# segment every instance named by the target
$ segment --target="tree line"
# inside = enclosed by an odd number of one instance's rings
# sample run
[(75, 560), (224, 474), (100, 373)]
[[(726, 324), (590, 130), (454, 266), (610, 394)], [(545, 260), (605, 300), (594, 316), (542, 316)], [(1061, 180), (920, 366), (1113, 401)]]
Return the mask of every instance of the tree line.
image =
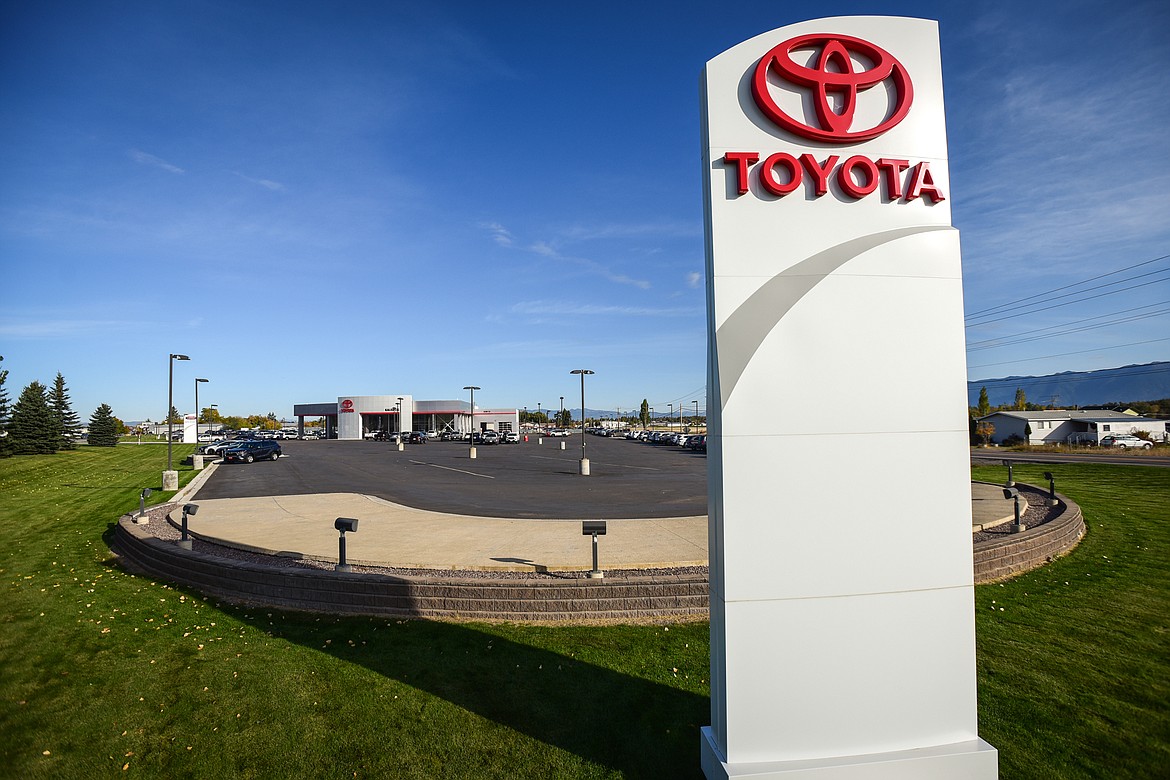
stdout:
[[(10, 403), (6, 383), (9, 371), (0, 368), (0, 457), (30, 454), (52, 454), (61, 450), (71, 450), (76, 448), (82, 426), (78, 415), (73, 411), (68, 389), (63, 376), (59, 371), (50, 388), (35, 379), (23, 389), (15, 403)], [(93, 446), (114, 446), (118, 441), (119, 424), (109, 406), (103, 403), (94, 411), (89, 424), (89, 444)]]

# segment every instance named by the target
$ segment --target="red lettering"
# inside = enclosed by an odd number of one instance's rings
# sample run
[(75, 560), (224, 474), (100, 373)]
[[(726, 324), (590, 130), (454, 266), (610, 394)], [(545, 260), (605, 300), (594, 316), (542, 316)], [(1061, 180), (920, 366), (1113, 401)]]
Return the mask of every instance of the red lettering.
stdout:
[(812, 154), (806, 153), (801, 155), (800, 159), (804, 166), (815, 179), (815, 194), (820, 197), (828, 192), (828, 175), (840, 159), (838, 155), (832, 155), (826, 159), (823, 165), (818, 164)]
[[(837, 182), (842, 191), (855, 199), (859, 199), (873, 192), (879, 184), (879, 174), (877, 166), (873, 161), (863, 156), (854, 156), (849, 158), (842, 164), (837, 173)], [(859, 185), (853, 175), (853, 171), (861, 169), (865, 182)]]
[(725, 164), (730, 164), (734, 163), (736, 165), (737, 187), (738, 194), (741, 195), (748, 193), (748, 166), (759, 161), (759, 154), (754, 152), (727, 152), (724, 156), (723, 160)]
[(891, 201), (899, 199), (902, 195), (901, 183), (902, 179), (902, 174), (909, 166), (909, 160), (887, 158), (880, 158), (875, 164), (885, 173), (886, 187), (886, 194)]
[(912, 168), (906, 196), (906, 200), (912, 200), (926, 194), (936, 203), (945, 200), (945, 196), (939, 187), (935, 185), (930, 171), (928, 162), (922, 161)]
[[(760, 167), (759, 177), (762, 187), (771, 194), (779, 196), (790, 194), (800, 186), (803, 174), (799, 163), (796, 158), (789, 154), (783, 153), (775, 153), (767, 158)], [(787, 169), (787, 183), (782, 183), (777, 177), (775, 169), (778, 165)]]

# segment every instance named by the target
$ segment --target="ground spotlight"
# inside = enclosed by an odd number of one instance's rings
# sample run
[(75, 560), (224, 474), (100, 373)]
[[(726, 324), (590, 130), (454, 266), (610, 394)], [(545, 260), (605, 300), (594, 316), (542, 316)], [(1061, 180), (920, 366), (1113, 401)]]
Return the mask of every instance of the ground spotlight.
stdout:
[(346, 541), (345, 536), (346, 532), (357, 532), (358, 520), (354, 518), (338, 517), (335, 521), (335, 527), (339, 532), (339, 550), (338, 563), (334, 570), (338, 571), (349, 572), (353, 569), (346, 561)]
[(598, 536), (606, 534), (607, 530), (606, 521), (601, 520), (597, 521), (582, 521), (582, 534), (587, 536), (592, 535), (592, 546), (593, 566), (588, 575), (590, 579), (600, 579), (604, 577), (604, 573), (599, 569), (598, 560)]

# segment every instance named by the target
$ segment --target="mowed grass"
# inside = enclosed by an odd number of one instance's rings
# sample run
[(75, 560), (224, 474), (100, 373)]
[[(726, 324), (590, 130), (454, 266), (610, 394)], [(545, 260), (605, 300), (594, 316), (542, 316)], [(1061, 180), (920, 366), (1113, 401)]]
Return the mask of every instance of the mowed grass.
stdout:
[[(707, 625), (559, 627), (441, 623), (292, 614), (218, 604), (194, 592), (125, 573), (114, 564), (107, 546), (110, 523), (137, 506), (139, 488), (158, 485), (165, 463), (165, 446), (122, 446), (0, 461), (0, 776), (62, 778), (89, 777), (698, 778), (698, 727), (709, 722)], [(1073, 554), (1014, 582), (977, 589), (981, 734), (1000, 750), (1002, 777), (1162, 777), (1170, 764), (1167, 701), (1170, 529), (1170, 472), (1153, 467), (1057, 466), (1058, 488), (1082, 503), (1092, 531)], [(1017, 466), (1017, 479), (1039, 483), (1040, 467)], [(1003, 468), (977, 469), (977, 479), (1003, 479)], [(175, 446), (176, 463), (192, 448)]]
[[(1045, 470), (1055, 474), (1057, 490), (1081, 505), (1089, 531), (1073, 553), (1007, 583), (976, 588), (977, 636), (981, 735), (999, 749), (1003, 778), (1170, 778), (1170, 468), (1081, 464), (1017, 465), (1013, 469), (1016, 480), (1046, 487)], [(1004, 467), (973, 468), (975, 479), (1005, 481)]]

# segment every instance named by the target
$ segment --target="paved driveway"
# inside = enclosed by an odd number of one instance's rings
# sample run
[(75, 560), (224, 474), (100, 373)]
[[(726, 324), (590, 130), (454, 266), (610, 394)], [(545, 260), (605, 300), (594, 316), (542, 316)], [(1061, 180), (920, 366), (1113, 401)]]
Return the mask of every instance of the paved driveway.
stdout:
[(408, 446), (400, 453), (396, 445), (382, 442), (304, 441), (281, 442), (285, 456), (274, 462), (221, 465), (198, 493), (200, 499), (234, 498), (329, 493), (354, 493), (375, 496), (411, 507), (466, 515), (543, 519), (595, 517), (608, 519), (706, 516), (706, 456), (677, 448), (592, 436), (585, 437), (591, 476), (579, 476), (580, 436), (565, 439), (547, 438), (507, 445), (477, 446), (477, 459), (469, 460), (467, 443), (438, 442)]

